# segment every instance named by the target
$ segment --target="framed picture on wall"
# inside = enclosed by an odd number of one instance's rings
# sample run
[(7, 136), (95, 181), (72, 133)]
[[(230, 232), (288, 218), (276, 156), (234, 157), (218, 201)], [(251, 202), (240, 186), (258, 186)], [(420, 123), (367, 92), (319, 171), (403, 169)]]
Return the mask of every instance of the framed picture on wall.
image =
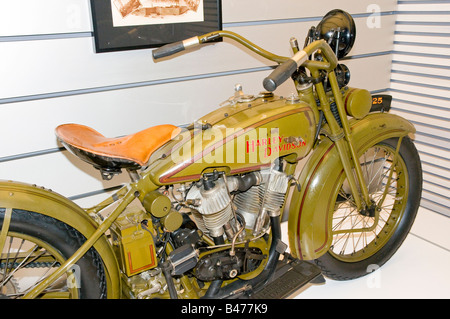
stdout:
[(166, 44), (222, 29), (221, 0), (91, 0), (91, 6), (96, 53), (158, 47)]

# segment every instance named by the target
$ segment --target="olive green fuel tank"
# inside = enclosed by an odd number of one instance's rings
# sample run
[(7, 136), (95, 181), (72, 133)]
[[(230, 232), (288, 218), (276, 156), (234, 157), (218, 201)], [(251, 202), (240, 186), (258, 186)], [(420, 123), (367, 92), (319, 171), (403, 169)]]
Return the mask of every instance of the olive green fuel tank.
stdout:
[(203, 173), (216, 169), (231, 174), (243, 173), (259, 169), (269, 165), (275, 159), (282, 156), (291, 155), (292, 160), (302, 158), (308, 154), (313, 144), (316, 124), (313, 112), (308, 104), (295, 98), (281, 98), (268, 93), (262, 93), (257, 96), (243, 96), (236, 100), (231, 100), (223, 106), (201, 118), (195, 123), (188, 127), (153, 154), (146, 172), (155, 185), (161, 185), (198, 180)]

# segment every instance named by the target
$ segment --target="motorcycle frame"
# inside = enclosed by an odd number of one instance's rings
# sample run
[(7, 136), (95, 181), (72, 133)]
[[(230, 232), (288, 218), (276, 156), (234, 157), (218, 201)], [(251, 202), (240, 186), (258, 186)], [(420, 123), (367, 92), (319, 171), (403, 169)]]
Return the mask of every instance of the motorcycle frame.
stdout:
[[(322, 111), (328, 124), (325, 128), (325, 138), (315, 146), (309, 159), (302, 171), (299, 181), (303, 185), (308, 185), (314, 176), (323, 182), (331, 172), (342, 166), (343, 172), (339, 169), (339, 180), (344, 176), (348, 179), (352, 194), (358, 209), (365, 209), (370, 201), (367, 187), (363, 176), (358, 154), (368, 142), (379, 141), (390, 137), (402, 137), (415, 132), (413, 125), (400, 117), (390, 114), (370, 114), (361, 120), (348, 120), (342, 96), (334, 70), (338, 63), (335, 54), (324, 40), (317, 40), (302, 49), (310, 56), (318, 50), (324, 57), (323, 61), (308, 60), (301, 65), (311, 72), (312, 78), (319, 79), (321, 70), (326, 72), (342, 123), (340, 127), (331, 111), (328, 97), (321, 81), (316, 81), (314, 87), (321, 106), (316, 104), (312, 89), (305, 89), (297, 85), (299, 97), (310, 105), (318, 122), (320, 110)], [(35, 298), (49, 285), (66, 272), (94, 245), (104, 262), (108, 289), (107, 293), (110, 298), (120, 298), (121, 280), (117, 258), (105, 234), (114, 222), (133, 200), (137, 198), (142, 202), (146, 194), (161, 187), (152, 181), (149, 172), (129, 171), (132, 182), (99, 204), (87, 209), (83, 209), (64, 197), (48, 190), (25, 184), (13, 182), (0, 182), (0, 207), (5, 207), (5, 216), (11, 215), (13, 208), (34, 211), (58, 219), (79, 230), (86, 238), (86, 242), (52, 274), (27, 293), (23, 298)], [(292, 246), (291, 250), (294, 256), (303, 259), (314, 259), (326, 252), (331, 244), (331, 217), (326, 210), (315, 211), (313, 204), (309, 210), (304, 208), (311, 203), (331, 194), (336, 185), (326, 186), (326, 191), (314, 192), (305, 195), (305, 190), (294, 190), (289, 211), (289, 241)], [(231, 38), (256, 53), (270, 60), (280, 64), (289, 60), (290, 58), (273, 54), (259, 47), (241, 36), (229, 31), (217, 31), (198, 37), (198, 42), (202, 44), (221, 37)], [(103, 220), (93, 218), (100, 210), (120, 200), (116, 208)], [(0, 233), (0, 249), (4, 248), (1, 239), (8, 233), (7, 216)], [(288, 172), (294, 172), (297, 162), (288, 160)], [(401, 138), (394, 156), (396, 159)], [(325, 160), (329, 164), (319, 167)]]

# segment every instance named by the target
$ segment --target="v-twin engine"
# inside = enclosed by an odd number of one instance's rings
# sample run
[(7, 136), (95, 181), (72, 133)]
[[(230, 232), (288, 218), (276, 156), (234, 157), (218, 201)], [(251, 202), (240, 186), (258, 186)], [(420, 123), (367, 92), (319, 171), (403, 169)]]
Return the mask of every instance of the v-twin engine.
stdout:
[(231, 240), (243, 227), (252, 230), (254, 237), (266, 230), (268, 216), (278, 216), (284, 203), (289, 183), (289, 177), (283, 172), (273, 169), (267, 169), (262, 171), (252, 172), (242, 176), (225, 176), (217, 173), (206, 175), (197, 183), (190, 188), (186, 198), (190, 202), (196, 204), (192, 206), (194, 219), (199, 229), (214, 238), (219, 238), (225, 234)]

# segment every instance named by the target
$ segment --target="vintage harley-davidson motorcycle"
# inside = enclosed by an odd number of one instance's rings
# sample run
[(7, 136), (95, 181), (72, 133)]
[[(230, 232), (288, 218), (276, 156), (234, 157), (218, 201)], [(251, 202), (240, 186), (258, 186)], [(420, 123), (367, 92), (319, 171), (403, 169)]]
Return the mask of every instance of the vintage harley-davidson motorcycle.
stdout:
[[(329, 12), (317, 26), (310, 29), (302, 49), (296, 40), (291, 38), (292, 58), (274, 55), (233, 32), (217, 31), (152, 50), (155, 60), (226, 37), (236, 41), (256, 53), (279, 64), (263, 82), (266, 91), (253, 95), (245, 94), (238, 85), (233, 96), (214, 111), (188, 126), (159, 125), (124, 137), (108, 138), (88, 127), (75, 124), (60, 125), (56, 130), (57, 137), (70, 152), (97, 168), (105, 180), (123, 171), (127, 171), (132, 181), (95, 207), (83, 209), (63, 196), (45, 188), (12, 181), (0, 181), (0, 297), (5, 298), (218, 298), (286, 298), (306, 284), (323, 282), (325, 277), (341, 280), (357, 278), (384, 264), (397, 250), (410, 230), (419, 205), (422, 183), (421, 162), (411, 139), (416, 129), (407, 120), (389, 113), (390, 97), (386, 95), (371, 95), (367, 90), (348, 87), (350, 69), (337, 61), (349, 53), (355, 41), (355, 26), (352, 17), (341, 9)], [(294, 81), (297, 93), (287, 97), (277, 96), (272, 92), (288, 78)], [(282, 241), (281, 223), (286, 219), (289, 245)], [(303, 167), (297, 167), (300, 160), (305, 158)]]

